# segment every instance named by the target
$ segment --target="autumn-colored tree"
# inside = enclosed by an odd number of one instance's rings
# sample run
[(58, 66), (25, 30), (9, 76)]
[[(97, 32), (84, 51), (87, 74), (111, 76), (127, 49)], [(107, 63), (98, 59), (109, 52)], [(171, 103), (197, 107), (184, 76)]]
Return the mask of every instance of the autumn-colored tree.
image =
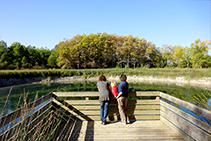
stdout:
[(191, 55), (192, 57), (191, 62), (193, 66), (194, 67), (198, 67), (202, 68), (204, 66), (209, 66), (209, 65), (206, 59), (204, 58), (207, 58), (203, 56), (208, 53), (209, 45), (211, 44), (211, 40), (200, 41), (202, 40), (198, 39), (196, 39), (198, 40), (195, 40), (195, 42), (191, 44), (190, 51), (191, 49)]
[(181, 65), (181, 62), (185, 61), (184, 60), (185, 55), (185, 51), (183, 47), (179, 45), (177, 45), (173, 46), (173, 48), (174, 52), (173, 50), (173, 56), (172, 57), (179, 67), (180, 69)]
[(174, 52), (173, 46), (172, 45), (164, 44), (162, 45), (162, 49), (161, 53), (162, 51), (162, 55), (164, 59), (165, 61), (166, 59), (166, 64), (169, 66), (173, 66), (174, 64), (173, 56)]

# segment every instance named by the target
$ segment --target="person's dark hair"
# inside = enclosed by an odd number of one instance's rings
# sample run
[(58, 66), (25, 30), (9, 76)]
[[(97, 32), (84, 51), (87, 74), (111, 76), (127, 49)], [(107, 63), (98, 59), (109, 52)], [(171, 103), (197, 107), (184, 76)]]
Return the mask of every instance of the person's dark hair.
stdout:
[(99, 78), (99, 81), (106, 81), (106, 77), (103, 75), (102, 74)]
[(126, 81), (127, 80), (127, 76), (125, 74), (121, 74), (119, 78), (120, 78), (121, 81)]

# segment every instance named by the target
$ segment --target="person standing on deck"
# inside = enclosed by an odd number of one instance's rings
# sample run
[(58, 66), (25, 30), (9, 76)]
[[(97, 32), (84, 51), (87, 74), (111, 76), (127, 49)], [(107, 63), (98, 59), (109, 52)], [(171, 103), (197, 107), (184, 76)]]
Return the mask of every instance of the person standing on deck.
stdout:
[(118, 105), (119, 112), (121, 121), (120, 122), (124, 125), (125, 125), (130, 122), (129, 120), (129, 116), (128, 118), (126, 110), (127, 106), (128, 98), (128, 93), (129, 89), (128, 91), (129, 85), (127, 81), (126, 83), (127, 77), (125, 74), (121, 74), (119, 78), (120, 78), (121, 82), (118, 87), (118, 96), (116, 97)]
[(99, 78), (99, 82), (98, 80), (97, 85), (99, 91), (99, 95), (100, 109), (100, 115), (103, 126), (104, 125), (106, 124), (106, 120), (108, 113), (109, 106), (110, 102), (110, 98), (109, 93), (110, 95), (109, 87), (109, 83), (106, 82), (106, 77), (103, 75), (102, 74)]

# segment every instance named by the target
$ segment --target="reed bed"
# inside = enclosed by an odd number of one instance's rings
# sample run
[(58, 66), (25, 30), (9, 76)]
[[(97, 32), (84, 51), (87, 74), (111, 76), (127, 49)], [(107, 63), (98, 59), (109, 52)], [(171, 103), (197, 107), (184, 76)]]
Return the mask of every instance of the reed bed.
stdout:
[[(31, 112), (32, 109), (36, 109), (36, 105), (37, 106), (35, 101), (38, 101), (38, 92), (34, 98), (34, 102), (28, 103), (27, 102), (28, 93), (26, 93), (23, 97), (23, 101), (24, 102), (20, 103), (22, 97), (19, 98), (19, 101), (17, 106), (18, 108), (21, 104), (21, 108), (16, 111), (15, 110), (13, 115), (8, 114), (3, 117), (1, 116), (0, 119), (0, 141), (9, 140), (21, 140), (19, 141), (26, 140), (38, 141), (49, 140), (56, 140), (54, 141), (67, 140), (71, 136), (70, 132), (71, 132), (73, 127), (74, 127), (77, 120), (72, 120), (72, 116), (66, 117), (61, 116), (67, 114), (65, 112), (60, 105), (55, 106), (51, 101), (40, 108), (36, 111)], [(5, 105), (1, 115), (4, 115), (3, 114), (10, 95), (11, 91), (10, 91), (5, 102)], [(42, 104), (45, 101), (41, 101)], [(73, 133), (71, 134), (75, 134), (77, 133)]]
[(53, 76), (76, 76), (91, 77), (98, 76), (102, 74), (106, 75), (107, 76), (118, 76), (122, 73), (125, 73), (126, 75), (145, 76), (150, 76), (168, 78), (184, 77), (186, 79), (198, 79), (206, 77), (211, 77), (211, 70), (210, 68), (206, 69), (192, 69), (194, 68), (188, 69), (180, 69), (174, 68), (176, 69), (168, 68), (137, 68), (133, 69), (129, 68), (114, 68), (110, 69), (68, 69), (42, 70), (1, 70), (0, 73), (0, 78), (8, 79), (9, 78), (24, 78), (35, 77), (39, 76), (45, 78)]

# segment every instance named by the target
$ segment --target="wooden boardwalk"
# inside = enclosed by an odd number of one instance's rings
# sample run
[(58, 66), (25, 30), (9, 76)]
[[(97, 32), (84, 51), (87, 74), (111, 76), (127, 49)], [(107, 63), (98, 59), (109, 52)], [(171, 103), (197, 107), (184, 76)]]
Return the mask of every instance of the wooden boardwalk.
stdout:
[(126, 125), (124, 125), (118, 122), (111, 122), (105, 125), (102, 125), (100, 121), (91, 121), (93, 122), (85, 121), (78, 121), (75, 125), (73, 132), (71, 134), (73, 135), (68, 139), (70, 140), (74, 140), (85, 141), (83, 140), (90, 141), (100, 141), (105, 140), (114, 141), (118, 140), (125, 141), (144, 140), (153, 141), (161, 141), (165, 140), (178, 141), (183, 141), (183, 139), (179, 136), (162, 122), (159, 120), (155, 120), (157, 121), (136, 121)]
[[(100, 119), (100, 104), (96, 97), (100, 94), (97, 92), (52, 92), (20, 108), (15, 111), (0, 118), (0, 141), (9, 140), (13, 141), (20, 140), (26, 140), (35, 141), (39, 140), (68, 141), (100, 141), (104, 140), (115, 141), (120, 140), (126, 141), (133, 140), (157, 141), (161, 140), (172, 141), (180, 141), (184, 140), (191, 141), (211, 141), (211, 125), (209, 124), (211, 120), (211, 111), (199, 107), (193, 104), (164, 93), (156, 91), (150, 92), (130, 92), (129, 95), (132, 99), (128, 100), (127, 112), (131, 122), (130, 124), (124, 125), (117, 121), (120, 120), (116, 101), (114, 100), (110, 101), (108, 116), (107, 120), (109, 123), (105, 125), (102, 125)], [(180, 106), (185, 108), (200, 116), (204, 120), (201, 120), (190, 114), (181, 110)]]

